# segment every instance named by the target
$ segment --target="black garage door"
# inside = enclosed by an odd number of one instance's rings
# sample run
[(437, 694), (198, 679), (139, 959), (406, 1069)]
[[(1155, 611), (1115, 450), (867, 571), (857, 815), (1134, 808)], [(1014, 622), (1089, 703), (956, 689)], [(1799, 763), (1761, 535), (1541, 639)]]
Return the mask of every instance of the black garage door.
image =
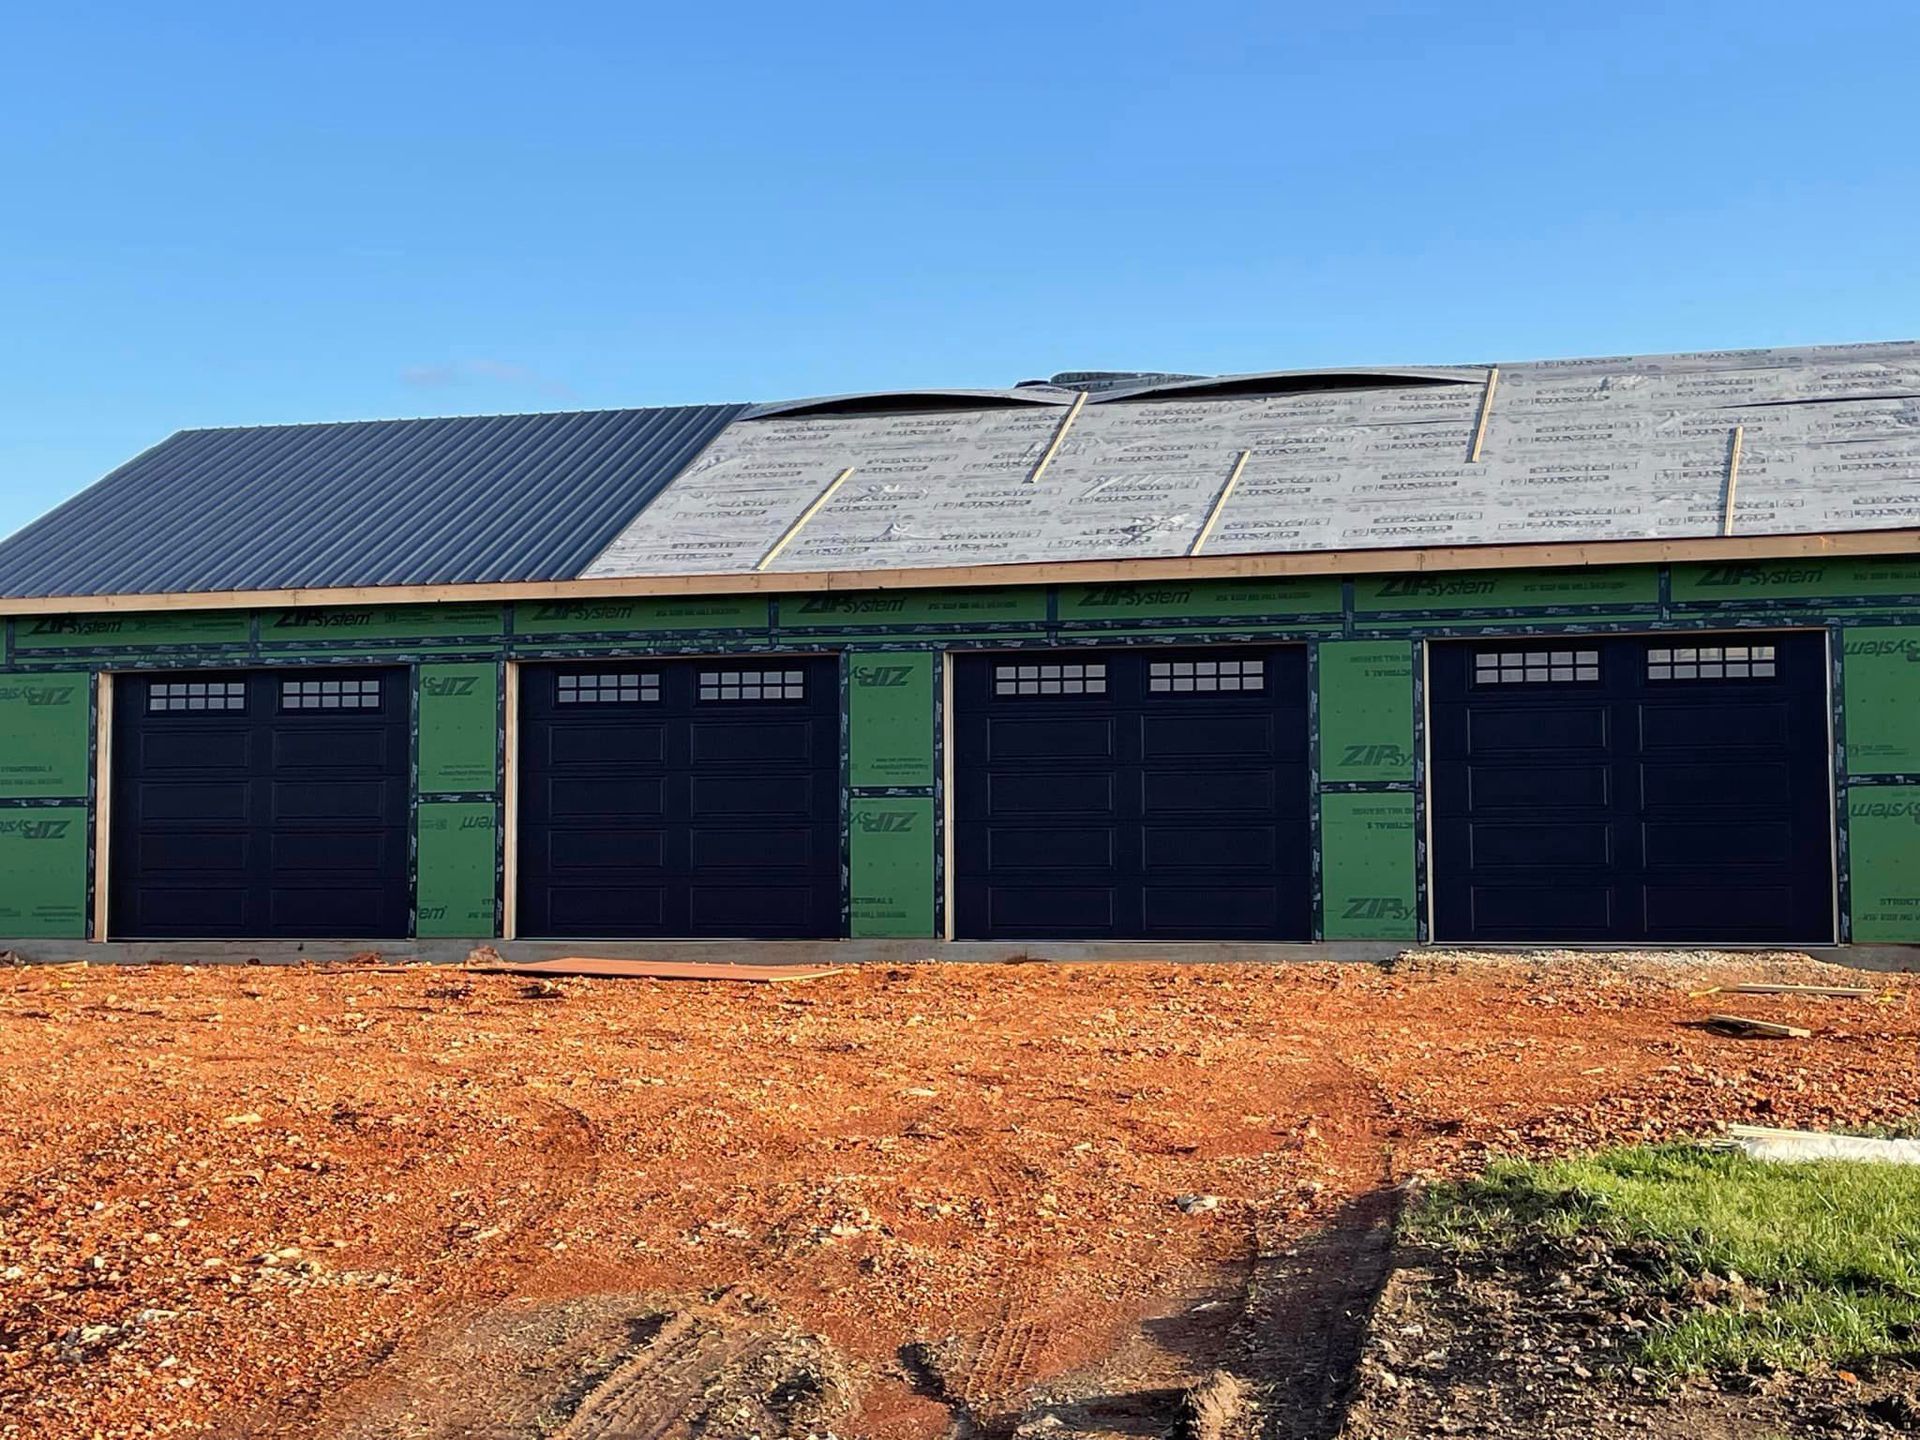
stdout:
[(1433, 849), (1436, 937), (1442, 940), (1809, 943), (1833, 938), (1826, 641), (1818, 632), (1474, 642), (1433, 646), (1431, 662)]
[(652, 662), (526, 668), (522, 679), (519, 932), (528, 936), (821, 938), (840, 935), (839, 690), (835, 660), (812, 658), (770, 661)]
[(115, 681), (109, 932), (116, 938), (212, 937), (401, 938), (409, 931), (409, 702), (405, 670), (332, 670), (120, 676)]
[(984, 655), (961, 658), (956, 666), (956, 933), (962, 938), (1307, 939), (1311, 928), (1309, 792), (1305, 651), (1299, 648), (1140, 649)]

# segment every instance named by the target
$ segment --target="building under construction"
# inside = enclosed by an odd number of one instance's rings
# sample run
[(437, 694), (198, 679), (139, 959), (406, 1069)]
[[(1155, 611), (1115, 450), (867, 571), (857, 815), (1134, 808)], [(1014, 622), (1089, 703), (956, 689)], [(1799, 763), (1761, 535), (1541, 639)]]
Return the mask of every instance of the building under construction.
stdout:
[(1079, 374), (1002, 390), (914, 391), (793, 402), (183, 431), (0, 545), (0, 940), (696, 940), (989, 941), (1005, 951), (1088, 942), (1389, 942), (1810, 945), (1920, 939), (1920, 343), (1472, 366), (1203, 377)]

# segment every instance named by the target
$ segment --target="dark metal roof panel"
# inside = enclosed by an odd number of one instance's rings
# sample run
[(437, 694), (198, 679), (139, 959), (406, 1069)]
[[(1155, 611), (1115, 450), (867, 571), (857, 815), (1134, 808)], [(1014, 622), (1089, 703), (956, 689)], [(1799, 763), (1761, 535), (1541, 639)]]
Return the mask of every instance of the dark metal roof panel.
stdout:
[(744, 408), (740, 404), (181, 431), (0, 544), (0, 594), (15, 597), (473, 583), (571, 578), (577, 573)]

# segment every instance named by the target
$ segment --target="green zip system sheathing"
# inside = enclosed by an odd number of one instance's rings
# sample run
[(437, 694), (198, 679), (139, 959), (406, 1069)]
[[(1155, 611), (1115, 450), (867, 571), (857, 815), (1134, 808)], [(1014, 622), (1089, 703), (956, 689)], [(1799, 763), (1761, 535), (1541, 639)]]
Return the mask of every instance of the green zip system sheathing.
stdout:
[(417, 885), (416, 934), (423, 937), (490, 937), (498, 931), (496, 918), (498, 806), (491, 799), (459, 802), (421, 801), (417, 813)]
[(0, 936), (54, 938), (84, 935), (87, 927), (89, 870), (93, 676), (86, 669), (0, 675), (0, 829)]
[(722, 596), (20, 617), (6, 622), (0, 668), (0, 937), (80, 937), (88, 934), (98, 757), (93, 755), (95, 672), (340, 664), (409, 666), (416, 713), (413, 810), (417, 934), (481, 938), (498, 935), (502, 908), (507, 663), (711, 654), (836, 653), (843, 655), (847, 934), (935, 939), (944, 929), (946, 779), (943, 774), (943, 652), (1258, 641), (1307, 644), (1313, 681), (1317, 939), (1424, 939), (1423, 639), (1816, 628), (1830, 635), (1843, 939), (1920, 943), (1920, 558), (1776, 563), (1134, 583), (760, 596)]
[(847, 775), (851, 788), (848, 831), (850, 933), (854, 938), (931, 936), (935, 933), (936, 855), (936, 658), (931, 652), (860, 652), (854, 653), (847, 672)]

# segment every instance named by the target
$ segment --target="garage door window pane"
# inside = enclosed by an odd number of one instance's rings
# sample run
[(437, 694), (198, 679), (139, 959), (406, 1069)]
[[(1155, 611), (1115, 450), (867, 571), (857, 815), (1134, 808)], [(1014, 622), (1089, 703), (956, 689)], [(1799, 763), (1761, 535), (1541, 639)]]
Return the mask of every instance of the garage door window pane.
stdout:
[(1149, 691), (1157, 693), (1176, 693), (1258, 692), (1265, 688), (1265, 661), (1260, 659), (1210, 659), (1204, 660), (1155, 661), (1149, 662)]
[(1649, 681), (1678, 681), (1775, 678), (1777, 671), (1776, 647), (1770, 643), (1722, 646), (1650, 647), (1647, 653), (1647, 677)]
[(1574, 647), (1565, 649), (1492, 650), (1476, 652), (1473, 665), (1473, 682), (1476, 686), (1593, 683), (1600, 679), (1598, 650)]
[(638, 704), (660, 701), (660, 678), (658, 674), (637, 672), (609, 673), (591, 673), (563, 672), (556, 677), (556, 703), (564, 705), (589, 704)]
[(1107, 689), (1107, 668), (1105, 662), (1071, 663), (999, 664), (994, 667), (994, 693), (998, 696), (1055, 696), (1105, 694)]
[(281, 681), (281, 707), (283, 711), (347, 710), (377, 710), (381, 702), (381, 682), (377, 679), (304, 679)]
[(245, 681), (199, 681), (159, 682), (149, 682), (147, 701), (148, 713), (195, 711), (243, 712), (245, 708)]
[(796, 670), (727, 670), (699, 672), (698, 696), (701, 701), (748, 702), (806, 699), (804, 672)]

